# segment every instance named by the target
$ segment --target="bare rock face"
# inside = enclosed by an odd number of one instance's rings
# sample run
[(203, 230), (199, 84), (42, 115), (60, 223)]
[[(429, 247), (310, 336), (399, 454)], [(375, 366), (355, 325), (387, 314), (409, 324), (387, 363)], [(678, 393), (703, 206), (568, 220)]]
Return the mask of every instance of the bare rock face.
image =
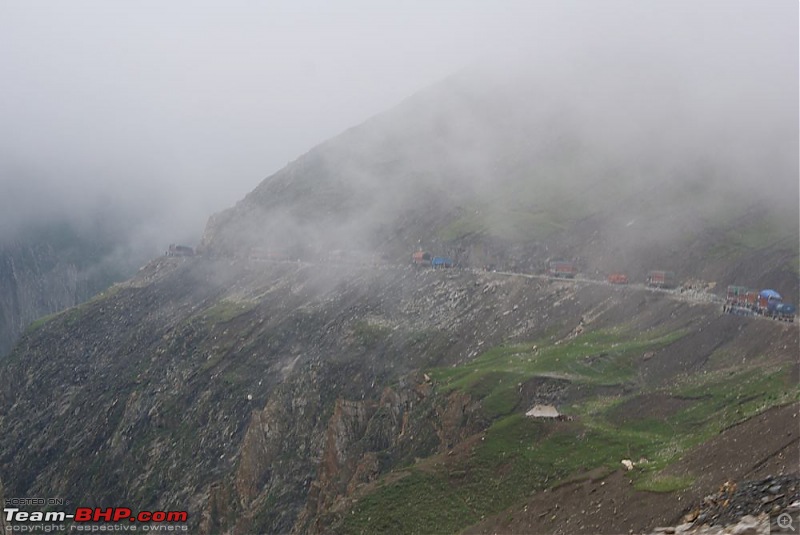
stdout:
[(487, 423), (482, 416), (479, 404), (459, 392), (445, 396), (435, 396), (421, 374), (415, 374), (397, 388), (386, 388), (377, 402), (338, 400), (326, 431), (322, 456), (317, 472), (317, 478), (312, 482), (306, 506), (295, 524), (294, 533), (324, 533), (330, 526), (370, 485), (391, 468), (442, 452), (482, 429)]
[(443, 451), (486, 426), (479, 404), (459, 392), (439, 397), (420, 373), (402, 378), (397, 386), (384, 388), (377, 398), (359, 400), (335, 399), (330, 413), (320, 410), (326, 395), (312, 370), (308, 376), (292, 380), (293, 386), (285, 387), (260, 410), (253, 411), (241, 444), (235, 477), (210, 484), (199, 527), (202, 533), (217, 533), (232, 526), (235, 532), (248, 532), (265, 528), (302, 533), (322, 533), (371, 483), (396, 466)]

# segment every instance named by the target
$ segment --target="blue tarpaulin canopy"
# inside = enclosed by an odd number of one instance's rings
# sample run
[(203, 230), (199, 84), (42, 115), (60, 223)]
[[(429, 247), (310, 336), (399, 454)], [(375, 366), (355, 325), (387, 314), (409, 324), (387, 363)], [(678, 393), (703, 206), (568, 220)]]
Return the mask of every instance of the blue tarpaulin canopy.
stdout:
[(771, 300), (775, 299), (780, 300), (782, 299), (781, 295), (777, 292), (771, 289), (765, 289), (765, 290), (760, 291), (759, 296), (768, 299), (766, 300)]

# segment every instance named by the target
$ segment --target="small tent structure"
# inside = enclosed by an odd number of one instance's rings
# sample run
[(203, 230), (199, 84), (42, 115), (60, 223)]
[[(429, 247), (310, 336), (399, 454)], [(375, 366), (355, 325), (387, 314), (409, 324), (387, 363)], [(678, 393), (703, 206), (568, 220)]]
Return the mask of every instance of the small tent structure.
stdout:
[(526, 412), (526, 416), (536, 418), (558, 418), (560, 415), (556, 408), (552, 405), (536, 405)]

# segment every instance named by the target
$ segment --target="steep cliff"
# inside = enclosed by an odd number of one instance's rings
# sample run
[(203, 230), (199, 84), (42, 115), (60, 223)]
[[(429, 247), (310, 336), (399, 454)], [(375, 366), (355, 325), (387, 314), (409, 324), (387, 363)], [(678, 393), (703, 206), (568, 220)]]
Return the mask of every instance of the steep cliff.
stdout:
[(68, 223), (64, 222), (18, 233), (15, 237), (0, 240), (0, 357), (5, 356), (21, 334), (34, 320), (68, 308), (86, 300), (108, 286), (129, 276), (135, 271), (136, 258), (110, 258), (115, 245), (108, 236), (98, 236), (88, 231), (72, 229)]

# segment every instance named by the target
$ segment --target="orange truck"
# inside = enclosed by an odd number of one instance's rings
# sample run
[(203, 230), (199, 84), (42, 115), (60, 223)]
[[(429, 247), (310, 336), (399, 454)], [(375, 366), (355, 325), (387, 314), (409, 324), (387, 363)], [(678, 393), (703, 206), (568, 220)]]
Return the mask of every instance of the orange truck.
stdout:
[(628, 284), (629, 280), (627, 275), (623, 273), (616, 272), (610, 274), (607, 279), (609, 283), (614, 284)]

